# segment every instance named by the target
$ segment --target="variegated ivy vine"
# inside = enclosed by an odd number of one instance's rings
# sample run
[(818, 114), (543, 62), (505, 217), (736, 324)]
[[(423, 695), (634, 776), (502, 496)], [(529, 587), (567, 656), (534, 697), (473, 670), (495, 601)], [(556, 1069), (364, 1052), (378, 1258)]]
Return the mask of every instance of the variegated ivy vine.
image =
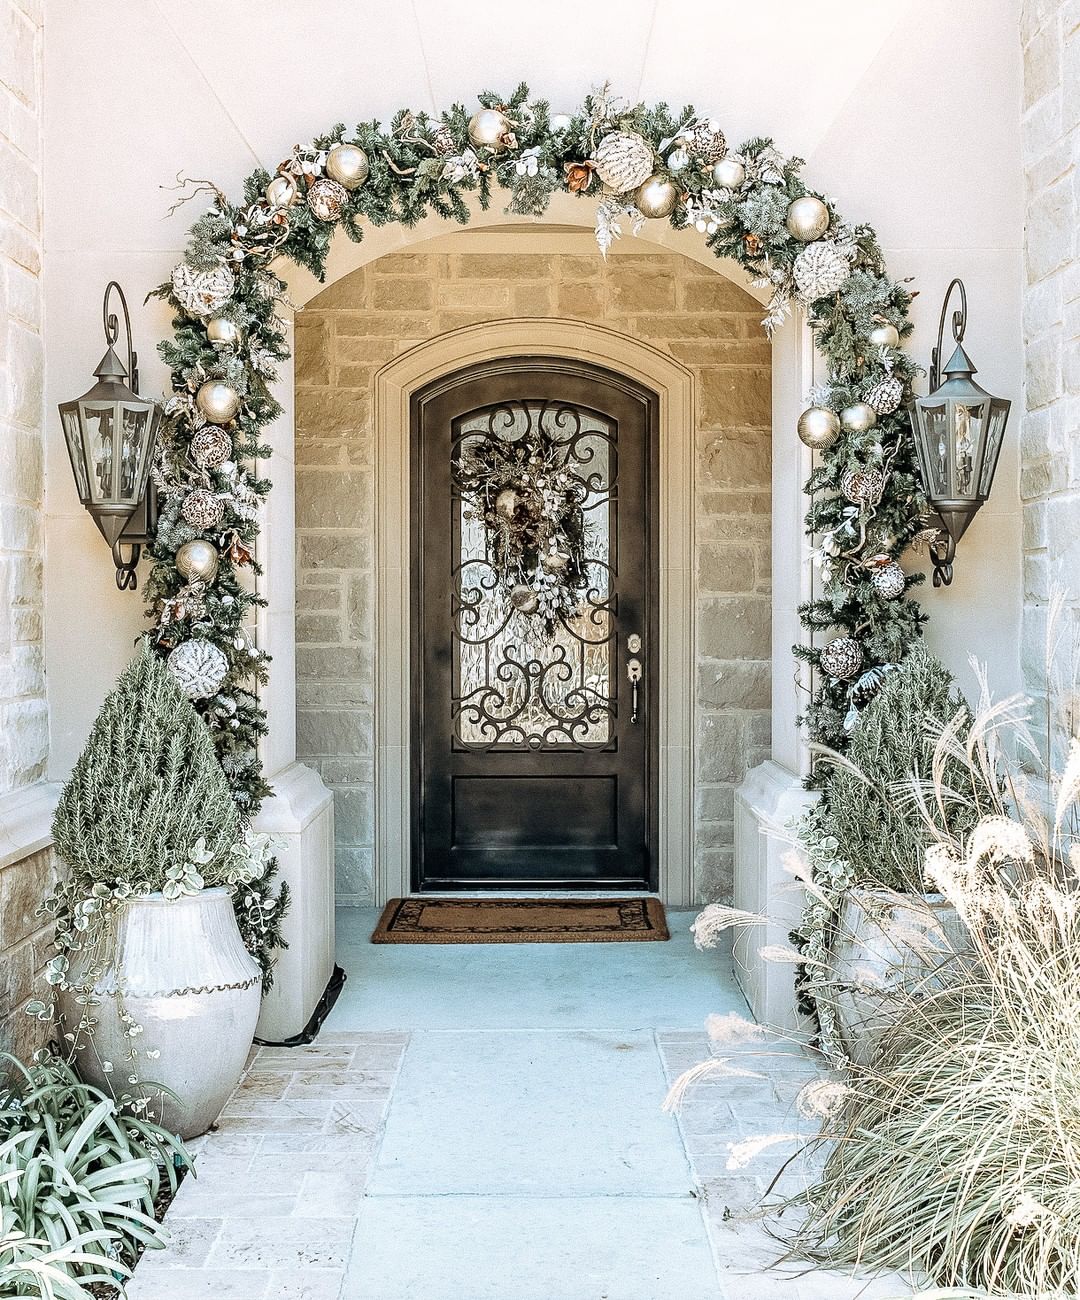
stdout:
[(918, 634), (925, 617), (906, 591), (920, 578), (905, 575), (896, 562), (922, 531), (923, 504), (906, 414), (915, 367), (899, 346), (909, 331), (910, 291), (889, 276), (873, 229), (844, 220), (830, 199), (806, 188), (799, 159), (783, 157), (768, 139), (754, 139), (731, 152), (719, 124), (693, 111), (619, 103), (604, 88), (571, 114), (554, 115), (522, 85), (507, 99), (485, 92), (475, 114), (458, 104), (437, 118), (402, 110), (386, 129), (375, 121), (337, 127), (285, 158), (273, 176), (260, 169), (248, 177), (238, 203), (208, 185), (213, 208), (194, 223), (183, 261), (157, 293), (175, 308), (175, 335), (159, 349), (173, 374), (156, 478), (162, 508), (148, 593), (157, 642), (210, 727), (237, 802), (249, 816), (268, 792), (256, 750), (266, 721), (255, 692), (267, 672), (266, 655), (252, 645), (244, 624), (262, 597), (255, 592), (257, 508), (271, 487), (256, 468), (268, 452), (259, 432), (280, 413), (271, 391), (277, 363), (286, 358), (285, 284), (272, 267), (284, 257), (322, 277), (336, 230), (359, 242), (366, 224), (415, 223), (431, 211), (465, 225), (472, 193), (486, 209), (496, 184), (509, 196), (508, 211), (537, 216), (560, 189), (594, 204), (599, 247), (652, 219), (697, 231), (716, 257), (734, 259), (770, 296), (764, 326), (770, 333), (797, 304), (804, 309), (829, 371), (797, 433), (823, 453), (808, 483), (807, 530), (817, 538), (822, 595), (799, 611), (809, 632), (833, 632), (825, 647), (797, 646), (794, 653), (822, 670), (804, 718), (812, 739), (841, 749), (856, 713)]

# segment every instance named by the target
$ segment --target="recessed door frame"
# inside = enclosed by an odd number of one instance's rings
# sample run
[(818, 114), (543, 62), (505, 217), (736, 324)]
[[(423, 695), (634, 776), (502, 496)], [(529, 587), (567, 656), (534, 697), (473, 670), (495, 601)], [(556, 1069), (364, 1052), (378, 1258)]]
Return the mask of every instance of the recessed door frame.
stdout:
[(409, 894), (411, 853), (410, 658), (410, 408), (413, 393), (442, 376), (472, 363), (517, 354), (581, 360), (621, 373), (655, 392), (659, 402), (659, 643), (661, 671), (658, 716), (659, 894), (670, 907), (689, 906), (694, 900), (694, 831), (693, 822), (695, 630), (693, 585), (694, 489), (694, 390), (691, 372), (657, 349), (603, 327), (564, 320), (519, 318), (465, 327), (419, 345), (381, 369), (375, 379), (376, 460), (375, 795), (376, 807), (374, 882), (377, 902)]

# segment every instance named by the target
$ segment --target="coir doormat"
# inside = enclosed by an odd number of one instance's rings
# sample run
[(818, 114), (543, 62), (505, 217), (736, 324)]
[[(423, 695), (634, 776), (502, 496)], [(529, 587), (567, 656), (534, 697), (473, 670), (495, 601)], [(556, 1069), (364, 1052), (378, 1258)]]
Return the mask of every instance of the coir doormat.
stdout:
[(662, 902), (650, 896), (608, 899), (505, 899), (421, 898), (393, 899), (387, 904), (372, 936), (372, 943), (429, 944), (558, 943), (635, 942), (669, 939)]

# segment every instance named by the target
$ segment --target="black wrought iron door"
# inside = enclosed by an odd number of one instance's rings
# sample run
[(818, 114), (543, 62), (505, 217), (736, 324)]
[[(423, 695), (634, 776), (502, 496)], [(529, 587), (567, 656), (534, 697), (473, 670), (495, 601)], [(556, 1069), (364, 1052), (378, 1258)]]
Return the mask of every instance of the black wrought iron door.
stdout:
[[(412, 410), (413, 592), (412, 620), (413, 884), (423, 890), (481, 887), (655, 888), (655, 703), (658, 665), (656, 623), (655, 395), (609, 371), (575, 363), (517, 356), (444, 377), (414, 397)], [(516, 484), (499, 498), (499, 510), (557, 535), (535, 552), (515, 553), (490, 502), (509, 464)], [(538, 502), (545, 502), (558, 526), (547, 524)], [(477, 507), (479, 474), (488, 494)]]

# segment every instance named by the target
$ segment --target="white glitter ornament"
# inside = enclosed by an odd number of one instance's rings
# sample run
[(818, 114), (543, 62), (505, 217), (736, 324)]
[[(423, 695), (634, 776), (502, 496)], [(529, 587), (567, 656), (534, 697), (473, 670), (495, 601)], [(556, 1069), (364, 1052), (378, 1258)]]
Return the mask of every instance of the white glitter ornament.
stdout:
[(232, 439), (226, 431), (215, 425), (208, 425), (194, 435), (191, 442), (191, 456), (196, 465), (202, 468), (216, 468), (228, 461), (233, 451)]
[(726, 140), (723, 132), (717, 122), (705, 120), (698, 123), (681, 138), (686, 150), (704, 165), (711, 166), (724, 157), (727, 150)]
[(853, 678), (862, 666), (864, 656), (859, 641), (847, 636), (835, 638), (829, 642), (821, 649), (820, 662), (822, 670), (832, 678), (840, 680)]
[(307, 205), (314, 216), (319, 220), (325, 222), (333, 222), (339, 219), (348, 199), (348, 192), (342, 184), (326, 176), (313, 181), (307, 192)]
[(202, 531), (212, 528), (220, 522), (224, 511), (223, 502), (213, 493), (203, 488), (196, 488), (185, 497), (181, 509), (182, 516), (190, 526)]
[(185, 695), (191, 700), (204, 699), (217, 693), (228, 672), (228, 663), (225, 655), (219, 648), (204, 640), (192, 640), (182, 643), (172, 650), (166, 661), (167, 666)]
[(834, 242), (822, 240), (807, 245), (796, 257), (793, 267), (794, 277), (800, 296), (809, 303), (837, 292), (849, 278), (850, 264), (847, 257)]
[(645, 138), (633, 132), (613, 132), (602, 138), (595, 151), (592, 161), (601, 181), (610, 188), (620, 193), (635, 189), (646, 181), (654, 171), (655, 158), (652, 146)]
[(903, 390), (901, 381), (894, 376), (889, 376), (873, 387), (866, 395), (866, 401), (876, 412), (880, 416), (891, 414), (901, 405)]
[(891, 561), (885, 564), (875, 568), (871, 576), (871, 584), (878, 595), (885, 599), (895, 599), (902, 595), (906, 588), (906, 578), (904, 572), (899, 564)]
[(872, 467), (864, 469), (853, 469), (846, 472), (841, 481), (841, 492), (852, 503), (866, 506), (876, 505), (881, 498), (885, 484), (885, 475), (878, 469)]
[(232, 299), (236, 284), (234, 275), (225, 265), (206, 270), (197, 270), (185, 261), (173, 268), (171, 276), (173, 295), (184, 310), (193, 315), (201, 317), (211, 316), (222, 309)]

